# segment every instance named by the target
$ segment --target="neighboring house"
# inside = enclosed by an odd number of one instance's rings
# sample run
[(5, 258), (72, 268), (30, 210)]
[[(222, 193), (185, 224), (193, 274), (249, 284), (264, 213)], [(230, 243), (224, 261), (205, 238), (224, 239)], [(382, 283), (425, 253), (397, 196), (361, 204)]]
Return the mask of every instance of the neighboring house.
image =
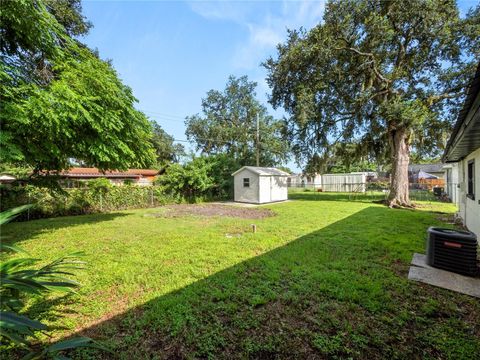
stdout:
[(436, 163), (434, 164), (413, 164), (409, 165), (408, 170), (409, 174), (410, 182), (416, 182), (420, 178), (426, 178), (425, 174), (434, 176), (437, 178), (445, 179), (445, 172), (444, 165), (446, 164), (440, 163)]
[(458, 163), (448, 163), (443, 166), (445, 173), (445, 192), (452, 202), (458, 206), (459, 206), (460, 189), (459, 180), (459, 172)]
[(458, 174), (459, 192), (458, 197), (459, 211), (459, 215), (468, 229), (476, 234), (480, 240), (480, 62), (475, 75), (468, 91), (462, 111), (460, 113), (449, 140), (442, 159), (447, 163), (457, 163), (458, 167)]
[(159, 172), (158, 170), (150, 169), (129, 169), (126, 171), (107, 171), (103, 172), (96, 168), (73, 167), (73, 168), (64, 171), (59, 174), (63, 179), (64, 177), (67, 187), (75, 186), (75, 183), (79, 181), (89, 180), (99, 178), (105, 178), (115, 185), (122, 185), (127, 182), (131, 182), (136, 185), (143, 186), (148, 186), (152, 184)]
[(365, 175), (365, 179), (367, 183), (368, 182), (375, 181), (379, 179), (379, 173), (375, 171), (365, 171), (361, 172), (353, 172), (350, 174), (361, 174)]
[(232, 174), (234, 178), (234, 201), (239, 202), (260, 204), (287, 200), (288, 196), (287, 179), (288, 173), (275, 168), (263, 167), (244, 166)]

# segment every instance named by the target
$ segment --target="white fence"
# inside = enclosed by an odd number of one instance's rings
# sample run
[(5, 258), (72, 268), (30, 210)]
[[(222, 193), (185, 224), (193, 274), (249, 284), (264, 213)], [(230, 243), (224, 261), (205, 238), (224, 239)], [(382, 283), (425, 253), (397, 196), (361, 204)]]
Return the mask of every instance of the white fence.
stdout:
[(362, 192), (362, 193), (366, 191), (366, 178), (365, 174), (361, 173), (357, 174), (353, 173), (347, 174), (326, 174), (322, 175), (322, 186), (321, 184), (322, 191), (329, 192)]
[(329, 174), (317, 175), (314, 177), (308, 177), (299, 175), (291, 176), (288, 180), (288, 186), (292, 188), (305, 188), (320, 189), (325, 192), (360, 192), (365, 193), (367, 185), (366, 173), (344, 173), (342, 174)]

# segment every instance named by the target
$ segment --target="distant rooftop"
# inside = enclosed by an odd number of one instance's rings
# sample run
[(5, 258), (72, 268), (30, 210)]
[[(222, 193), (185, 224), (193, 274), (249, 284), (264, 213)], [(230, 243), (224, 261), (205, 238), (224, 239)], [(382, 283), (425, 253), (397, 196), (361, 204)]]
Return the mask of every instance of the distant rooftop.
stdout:
[(154, 169), (129, 169), (126, 171), (107, 171), (103, 172), (96, 168), (76, 167), (61, 172), (60, 175), (67, 177), (131, 177), (133, 178), (141, 176), (155, 176), (159, 174), (159, 171)]
[(410, 164), (408, 168), (409, 172), (416, 173), (422, 171), (426, 173), (432, 173), (444, 172), (443, 166), (446, 164), (440, 163), (435, 163), (433, 164)]
[(269, 176), (267, 175), (276, 176), (289, 176), (290, 174), (282, 170), (276, 168), (270, 167), (261, 167), (247, 166), (243, 166), (243, 167), (233, 173), (232, 176), (244, 169), (247, 169), (261, 176)]

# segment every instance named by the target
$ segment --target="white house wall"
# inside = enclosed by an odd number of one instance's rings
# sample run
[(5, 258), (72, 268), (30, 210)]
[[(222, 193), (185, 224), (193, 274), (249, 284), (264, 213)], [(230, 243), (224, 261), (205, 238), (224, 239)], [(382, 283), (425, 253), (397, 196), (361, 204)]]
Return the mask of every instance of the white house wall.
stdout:
[[(234, 201), (240, 202), (255, 203), (259, 203), (259, 175), (256, 174), (247, 169), (245, 169), (234, 175)], [(250, 178), (250, 188), (244, 188), (243, 186), (243, 178)]]
[[(467, 156), (466, 158), (459, 162), (459, 179), (460, 183), (459, 206), (459, 215), (463, 220), (466, 227), (477, 235), (477, 239), (480, 239), (480, 161), (480, 148), (479, 148)], [(468, 161), (472, 160), (473, 158), (475, 162), (474, 168), (475, 168), (474, 180), (475, 192), (475, 199), (473, 200), (466, 196), (467, 190), (467, 167)]]

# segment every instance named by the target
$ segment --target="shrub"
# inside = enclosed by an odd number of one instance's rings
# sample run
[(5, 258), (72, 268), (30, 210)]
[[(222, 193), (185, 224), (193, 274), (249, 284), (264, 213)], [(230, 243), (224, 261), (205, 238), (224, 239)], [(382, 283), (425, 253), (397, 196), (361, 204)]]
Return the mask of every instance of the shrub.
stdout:
[(379, 179), (369, 182), (367, 182), (367, 191), (381, 191), (387, 189), (389, 189), (390, 185), (390, 183), (389, 179), (385, 179), (379, 178)]
[(157, 184), (163, 187), (167, 193), (174, 197), (178, 197), (190, 202), (195, 202), (213, 199), (222, 199), (231, 198), (233, 194), (233, 179), (231, 175), (239, 166), (237, 162), (226, 155), (221, 154), (219, 155), (194, 157), (192, 160), (184, 165), (176, 164), (170, 165), (166, 170), (165, 174), (157, 180)]
[(28, 220), (38, 218), (85, 214), (137, 208), (144, 208), (179, 202), (179, 196), (166, 194), (164, 188), (159, 186), (146, 187), (128, 186), (115, 186), (105, 183), (104, 179), (96, 179), (89, 182), (87, 187), (81, 188), (66, 189), (59, 191), (55, 191), (49, 188), (36, 187), (31, 185), (19, 187), (0, 187), (1, 199), (0, 206), (2, 210), (9, 209), (26, 204), (35, 204), (19, 216), (18, 220)]
[(87, 187), (93, 191), (93, 192), (98, 194), (103, 193), (103, 194), (108, 192), (113, 186), (111, 182), (108, 179), (104, 178), (98, 178), (90, 180), (87, 183)]

